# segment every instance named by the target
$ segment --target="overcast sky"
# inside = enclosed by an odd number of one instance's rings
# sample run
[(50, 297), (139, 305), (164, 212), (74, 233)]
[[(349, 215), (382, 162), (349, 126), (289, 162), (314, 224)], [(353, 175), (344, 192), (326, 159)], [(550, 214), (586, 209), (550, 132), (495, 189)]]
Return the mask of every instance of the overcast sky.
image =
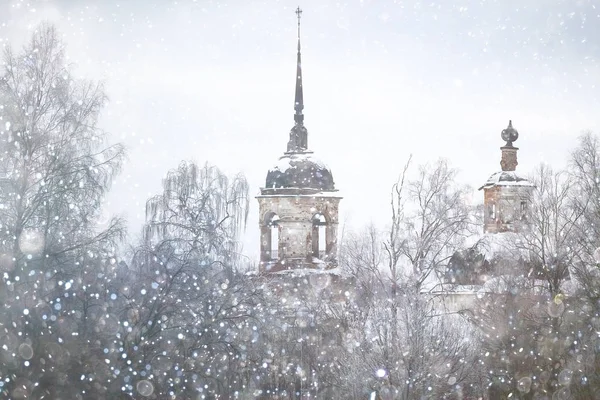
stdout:
[[(511, 118), (519, 133), (519, 171), (528, 174), (540, 161), (563, 167), (578, 137), (584, 129), (600, 132), (599, 90), (600, 84), (600, 6), (586, 0), (415, 1), (351, 0), (343, 1), (303, 0), (302, 38), (305, 112), (310, 148), (331, 168), (337, 188), (342, 191), (341, 216), (351, 227), (359, 227), (371, 221), (384, 225), (388, 216), (389, 191), (410, 153), (418, 164), (445, 157), (460, 171), (460, 181), (477, 188), (500, 166), (500, 132)], [(77, 76), (105, 80), (110, 103), (101, 117), (100, 126), (129, 147), (129, 159), (109, 198), (107, 210), (127, 216), (134, 237), (143, 221), (145, 199), (159, 191), (162, 177), (182, 159), (213, 163), (229, 173), (243, 172), (249, 180), (252, 195), (258, 194), (268, 171), (285, 149), (293, 118), (297, 1), (229, 1), (155, 0), (101, 1), (69, 0), (25, 1), (0, 0), (0, 44), (20, 47), (41, 20), (54, 22), (63, 35)], [(258, 253), (257, 202), (252, 200), (244, 251), (254, 259)], [(474, 194), (482, 202), (482, 192)]]

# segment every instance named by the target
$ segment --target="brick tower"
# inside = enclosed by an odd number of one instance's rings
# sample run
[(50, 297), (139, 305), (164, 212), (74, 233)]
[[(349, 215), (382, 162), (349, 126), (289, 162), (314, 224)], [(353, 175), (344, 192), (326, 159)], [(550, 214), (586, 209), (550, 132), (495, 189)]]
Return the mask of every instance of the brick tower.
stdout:
[(286, 151), (279, 159), (277, 165), (268, 171), (265, 186), (257, 197), (259, 204), (259, 224), (261, 236), (259, 273), (276, 272), (284, 270), (311, 269), (329, 270), (337, 266), (337, 243), (338, 207), (341, 197), (337, 195), (331, 171), (324, 164), (314, 157), (313, 152), (308, 149), (307, 130), (304, 125), (300, 35), (300, 11), (298, 8), (298, 35), (294, 125), (290, 132)]
[(516, 173), (518, 148), (513, 146), (519, 135), (517, 130), (513, 128), (511, 120), (508, 127), (501, 132), (501, 137), (506, 143), (501, 149), (502, 155), (500, 163), (501, 171), (493, 174), (479, 190), (484, 190), (484, 233), (518, 232), (526, 221), (534, 185), (525, 178), (520, 176)]

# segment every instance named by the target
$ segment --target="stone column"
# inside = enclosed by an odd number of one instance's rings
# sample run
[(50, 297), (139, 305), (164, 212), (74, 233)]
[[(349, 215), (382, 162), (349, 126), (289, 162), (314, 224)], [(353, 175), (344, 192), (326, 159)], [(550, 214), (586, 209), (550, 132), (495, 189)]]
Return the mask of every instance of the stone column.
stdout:
[(262, 262), (270, 261), (272, 257), (270, 253), (271, 249), (271, 231), (270, 227), (260, 224), (260, 230), (261, 234), (260, 241), (261, 239), (260, 247), (261, 251), (260, 252), (260, 258)]

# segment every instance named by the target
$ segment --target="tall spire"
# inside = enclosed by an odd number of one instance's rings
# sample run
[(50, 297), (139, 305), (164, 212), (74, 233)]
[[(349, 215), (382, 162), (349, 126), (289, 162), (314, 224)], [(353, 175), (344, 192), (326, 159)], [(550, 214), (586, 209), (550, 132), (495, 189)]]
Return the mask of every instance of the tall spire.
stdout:
[(297, 70), (296, 77), (295, 100), (295, 107), (294, 105), (295, 112), (294, 119), (297, 124), (303, 124), (304, 117), (302, 112), (304, 107), (303, 102), (302, 76), (301, 63), (301, 54), (300, 31), (300, 22), (302, 11), (299, 7), (295, 10), (297, 16), (298, 24), (298, 33), (297, 56)]
[(294, 118), (295, 124), (290, 132), (290, 136), (287, 147), (287, 152), (292, 153), (303, 152), (307, 150), (307, 130), (304, 126), (304, 119), (303, 110), (304, 106), (303, 101), (302, 75), (301, 62), (300, 26), (300, 20), (302, 12), (299, 6), (295, 11), (297, 16), (298, 30), (297, 59), (296, 85), (295, 90), (295, 100), (294, 107), (295, 111)]

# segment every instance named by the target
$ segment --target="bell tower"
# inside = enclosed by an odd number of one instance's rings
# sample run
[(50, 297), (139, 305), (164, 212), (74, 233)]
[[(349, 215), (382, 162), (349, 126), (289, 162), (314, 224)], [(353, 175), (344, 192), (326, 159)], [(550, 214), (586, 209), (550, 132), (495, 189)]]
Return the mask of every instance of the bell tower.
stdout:
[(294, 125), (290, 132), (286, 151), (279, 159), (278, 164), (268, 171), (265, 184), (257, 198), (259, 203), (260, 255), (259, 273), (263, 273), (302, 269), (317, 269), (328, 270), (337, 267), (337, 246), (338, 208), (341, 198), (337, 193), (331, 171), (308, 150), (308, 132), (304, 125), (300, 33), (300, 19), (302, 11), (297, 7), (296, 12), (298, 23), (297, 64), (294, 110)]
[(518, 148), (512, 144), (520, 137), (518, 132), (512, 125), (512, 121), (509, 121), (508, 127), (501, 132), (501, 138), (507, 143), (501, 148), (501, 171), (493, 174), (479, 190), (484, 190), (484, 233), (517, 232), (526, 223), (534, 185), (525, 178), (520, 176), (516, 173)]

